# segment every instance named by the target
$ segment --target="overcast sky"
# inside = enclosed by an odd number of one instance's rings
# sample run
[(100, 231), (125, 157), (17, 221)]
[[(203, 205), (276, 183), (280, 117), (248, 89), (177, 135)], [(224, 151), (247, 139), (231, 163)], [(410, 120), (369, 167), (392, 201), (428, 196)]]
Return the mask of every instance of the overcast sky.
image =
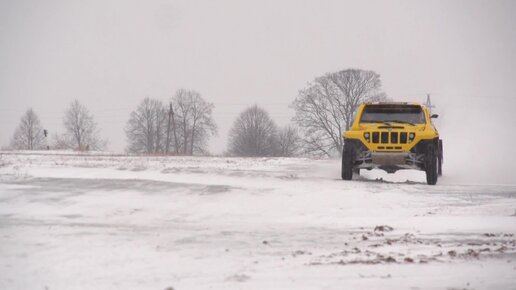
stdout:
[[(481, 118), (493, 122), (482, 126), (483, 134), (516, 132), (513, 112), (516, 102), (516, 1), (225, 1), (75, 1), (71, 0), (53, 1), (0, 0), (0, 145), (7, 145), (22, 114), (31, 106), (51, 133), (62, 132), (62, 113), (74, 98), (86, 105), (94, 115), (112, 151), (122, 152), (126, 146), (124, 128), (130, 113), (145, 96), (167, 100), (180, 88), (194, 89), (201, 93), (205, 99), (215, 104), (214, 117), (219, 127), (219, 136), (211, 140), (212, 153), (220, 153), (225, 149), (227, 133), (237, 114), (246, 107), (255, 103), (266, 108), (280, 125), (288, 123), (293, 115), (289, 105), (306, 83), (325, 73), (350, 68), (372, 69), (381, 75), (385, 92), (393, 99), (423, 101), (429, 92), (442, 115), (443, 131), (457, 124), (452, 116), (459, 116), (469, 123)], [(512, 149), (505, 142), (501, 149)]]

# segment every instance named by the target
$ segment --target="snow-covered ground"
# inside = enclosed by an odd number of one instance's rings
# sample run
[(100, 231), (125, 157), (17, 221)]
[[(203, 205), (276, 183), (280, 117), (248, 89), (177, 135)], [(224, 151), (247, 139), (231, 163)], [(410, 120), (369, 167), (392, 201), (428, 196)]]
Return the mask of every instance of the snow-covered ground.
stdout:
[(411, 171), (388, 175), (378, 171), (365, 172), (356, 181), (341, 181), (339, 160), (321, 160), (274, 158), (166, 157), (133, 157), (104, 154), (41, 154), (4, 152), (0, 157), (0, 289), (177, 289), (516, 289), (516, 185), (478, 185), (456, 184), (445, 175), (436, 186), (425, 185), (424, 173)]

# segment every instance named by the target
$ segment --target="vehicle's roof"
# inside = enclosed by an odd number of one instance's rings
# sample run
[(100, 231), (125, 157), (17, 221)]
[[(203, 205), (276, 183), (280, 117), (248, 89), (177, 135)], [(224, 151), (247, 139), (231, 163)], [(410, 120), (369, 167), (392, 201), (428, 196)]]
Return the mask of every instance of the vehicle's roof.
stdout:
[(366, 105), (408, 105), (415, 106), (413, 105), (420, 106), (421, 106), (421, 104), (417, 102), (398, 102), (390, 101), (388, 102), (365, 102)]

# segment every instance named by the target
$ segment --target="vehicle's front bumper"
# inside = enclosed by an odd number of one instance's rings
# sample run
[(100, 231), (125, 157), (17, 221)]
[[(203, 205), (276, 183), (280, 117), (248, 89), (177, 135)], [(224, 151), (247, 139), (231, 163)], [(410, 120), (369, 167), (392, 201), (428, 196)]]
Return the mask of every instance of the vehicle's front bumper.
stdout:
[(424, 159), (423, 155), (410, 152), (384, 152), (366, 151), (362, 151), (359, 155), (355, 161), (355, 166), (358, 168), (371, 169), (375, 168), (386, 169), (391, 168), (395, 170), (404, 169), (420, 169), (423, 167)]

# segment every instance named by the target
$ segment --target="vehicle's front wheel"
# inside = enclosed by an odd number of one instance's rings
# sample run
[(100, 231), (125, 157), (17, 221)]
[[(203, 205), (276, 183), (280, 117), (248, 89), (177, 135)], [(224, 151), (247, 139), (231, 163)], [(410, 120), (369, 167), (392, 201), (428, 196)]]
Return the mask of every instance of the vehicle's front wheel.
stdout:
[(438, 156), (438, 176), (442, 176), (442, 172), (443, 156), (443, 146), (442, 141), (443, 140), (439, 139)]
[(343, 150), (342, 157), (341, 176), (343, 180), (351, 180), (353, 175), (353, 151), (350, 145), (346, 145), (345, 143)]
[(425, 164), (426, 174), (427, 184), (431, 185), (435, 185), (437, 183), (438, 175), (438, 154), (437, 149), (434, 144), (429, 144), (427, 148)]

